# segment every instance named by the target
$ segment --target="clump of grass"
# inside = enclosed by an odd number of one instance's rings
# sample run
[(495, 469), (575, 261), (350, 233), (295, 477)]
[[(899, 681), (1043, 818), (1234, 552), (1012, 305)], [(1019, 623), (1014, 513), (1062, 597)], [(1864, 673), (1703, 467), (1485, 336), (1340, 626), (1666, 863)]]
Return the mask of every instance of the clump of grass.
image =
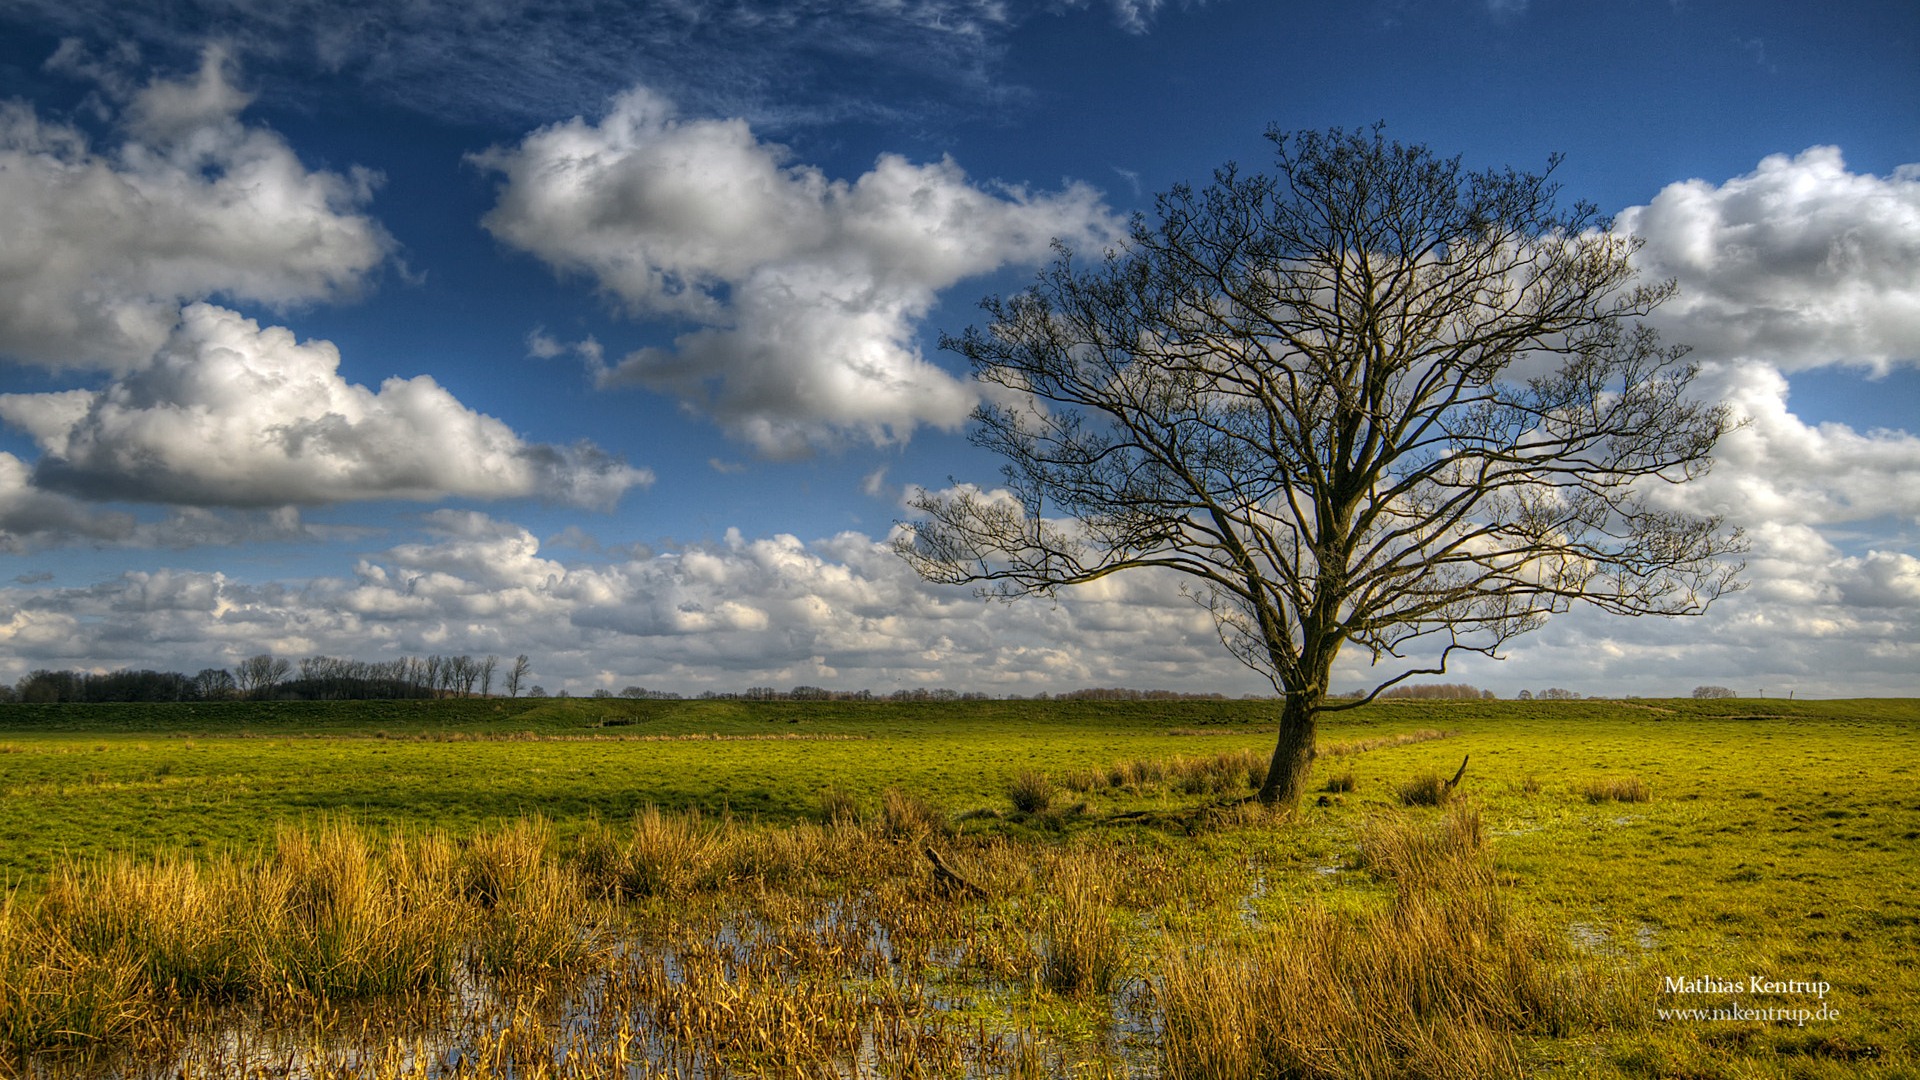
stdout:
[(1456, 893), (1470, 892), (1482, 886), (1491, 887), (1491, 868), (1484, 824), (1478, 808), (1465, 801), (1454, 803), (1436, 823), (1426, 827), (1399, 817), (1374, 817), (1365, 822), (1360, 829), (1358, 866), (1376, 877), (1405, 886)]
[(1107, 786), (1106, 775), (1103, 771), (1082, 769), (1067, 773), (1060, 780), (1061, 785), (1071, 791), (1082, 794), (1089, 793)]
[(119, 1042), (134, 1034), (151, 1011), (152, 990), (136, 952), (125, 943), (98, 953), (76, 945), (58, 924), (50, 924), (17, 907), (11, 894), (0, 905), (0, 1050), (18, 1057), (39, 1049)]
[(1543, 790), (1543, 786), (1537, 776), (1530, 773), (1519, 786), (1519, 791), (1523, 794), (1531, 796), (1539, 794)]
[(518, 980), (541, 977), (578, 968), (597, 951), (597, 942), (582, 922), (587, 905), (580, 878), (555, 863), (544, 860), (518, 881), (512, 891), (485, 913), (473, 942), (471, 957), (476, 969), (490, 976)]
[(890, 786), (882, 792), (882, 823), (888, 835), (912, 839), (931, 835), (949, 835), (952, 831), (952, 825), (945, 811), (925, 798)]
[(1447, 802), (1452, 790), (1445, 779), (1433, 773), (1422, 773), (1401, 784), (1397, 790), (1399, 800), (1403, 806), (1441, 806)]
[(1256, 750), (1250, 748), (1219, 753), (1209, 757), (1179, 757), (1170, 761), (1168, 771), (1177, 779), (1180, 790), (1188, 794), (1205, 794), (1257, 788), (1264, 779), (1268, 762), (1266, 756)]
[(1022, 814), (1037, 814), (1046, 812), (1052, 805), (1055, 793), (1054, 784), (1043, 774), (1035, 770), (1027, 769), (1021, 771), (1007, 786), (1007, 794), (1015, 810)]
[(466, 843), (458, 862), (464, 894), (484, 908), (496, 907), (523, 889), (547, 858), (552, 846), (552, 826), (543, 819), (521, 819), (503, 830), (476, 835)]
[(1264, 781), (1268, 762), (1265, 754), (1250, 748), (1200, 756), (1174, 756), (1166, 758), (1141, 758), (1115, 762), (1103, 772), (1082, 772), (1071, 774), (1063, 780), (1063, 785), (1077, 792), (1090, 792), (1103, 787), (1138, 792), (1169, 786), (1185, 794), (1208, 794), (1256, 788)]
[(1163, 782), (1167, 774), (1166, 762), (1161, 759), (1143, 759), (1121, 762), (1116, 762), (1107, 772), (1108, 787), (1137, 789), (1148, 788)]
[(1582, 786), (1580, 791), (1587, 801), (1594, 804), (1609, 801), (1636, 803), (1649, 801), (1651, 797), (1650, 789), (1644, 781), (1636, 777), (1624, 777), (1590, 781)]
[(1039, 982), (1053, 992), (1066, 995), (1109, 994), (1121, 975), (1125, 941), (1115, 921), (1108, 874), (1085, 855), (1069, 855), (1056, 861), (1046, 879), (1036, 915), (1042, 944)]
[(1330, 793), (1351, 793), (1357, 789), (1357, 781), (1354, 773), (1350, 770), (1338, 776), (1330, 776), (1325, 783), (1323, 790)]
[(831, 824), (850, 824), (857, 823), (861, 816), (859, 803), (855, 797), (843, 787), (832, 785), (823, 790), (819, 799), (819, 808), (821, 821)]
[(698, 813), (668, 814), (650, 805), (635, 816), (624, 835), (596, 822), (577, 839), (572, 861), (588, 888), (602, 895), (621, 898), (682, 897), (698, 890), (714, 888), (730, 877), (735, 847), (731, 830), (707, 824)]

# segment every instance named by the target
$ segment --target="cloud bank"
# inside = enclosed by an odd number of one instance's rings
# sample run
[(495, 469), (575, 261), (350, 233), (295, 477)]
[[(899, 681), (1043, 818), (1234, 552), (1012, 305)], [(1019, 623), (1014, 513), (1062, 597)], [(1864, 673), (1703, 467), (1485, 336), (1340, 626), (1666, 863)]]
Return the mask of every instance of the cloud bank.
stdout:
[[(530, 654), (543, 684), (576, 692), (638, 684), (690, 693), (755, 685), (888, 689), (921, 685), (1027, 693), (1106, 684), (1245, 694), (1270, 691), (1220, 650), (1209, 617), (1166, 576), (1128, 575), (1069, 592), (1057, 603), (985, 604), (966, 591), (921, 583), (878, 539), (852, 532), (808, 542), (786, 534), (751, 540), (731, 531), (722, 540), (602, 561), (562, 561), (523, 527), (482, 514), (444, 510), (427, 515), (425, 536), (360, 560), (349, 577), (247, 583), (216, 572), (140, 570), (75, 588), (26, 581), (0, 590), (0, 676), (13, 678), (33, 667), (89, 666), (110, 655), (116, 664), (194, 670), (267, 650), (294, 657), (321, 653), (373, 658), (423, 653)], [(1897, 551), (1834, 559), (1811, 578), (1806, 595), (1721, 606), (1697, 620), (1621, 620), (1576, 613), (1518, 641), (1505, 665), (1471, 659), (1454, 676), (1511, 692), (1554, 685), (1657, 695), (1684, 694), (1702, 682), (1822, 695), (1902, 692), (1920, 654), (1920, 561)], [(1358, 686), (1368, 677), (1363, 657), (1349, 655), (1336, 672), (1337, 686)], [(1763, 581), (1785, 584), (1809, 562), (1759, 567)]]
[(481, 514), (443, 510), (427, 515), (425, 537), (360, 561), (350, 577), (295, 583), (244, 583), (215, 572), (134, 571), (84, 588), (25, 586), (0, 590), (0, 662), (33, 667), (91, 663), (83, 657), (115, 656), (117, 663), (196, 669), (206, 663), (229, 663), (265, 649), (293, 657), (317, 652), (365, 657), (427, 652), (530, 653), (550, 688), (620, 687), (635, 682), (690, 691), (760, 684), (890, 687), (955, 684), (1023, 691), (1084, 685), (1253, 686), (1238, 676), (1215, 682), (1233, 664), (1219, 650), (1206, 614), (1163, 581), (1144, 576), (1082, 591), (1068, 603), (985, 607), (966, 591), (926, 586), (879, 541), (854, 532), (807, 543), (787, 534), (752, 540), (731, 531), (720, 541), (602, 563), (566, 563), (545, 554), (539, 541), (523, 527)]
[(278, 133), (242, 123), (238, 116), (250, 99), (232, 85), (224, 51), (209, 48), (196, 75), (183, 81), (154, 80), (131, 94), (116, 119), (117, 144), (96, 149), (77, 128), (41, 119), (30, 105), (0, 101), (0, 275), (0, 355), (38, 365), (127, 371), (146, 361), (170, 334), (182, 303), (215, 295), (281, 308), (350, 296), (387, 257), (393, 241), (364, 210), (376, 177), (359, 168), (345, 174), (307, 169)]
[(101, 390), (0, 395), (0, 419), (32, 436), (43, 452), (32, 477), (37, 488), (86, 498), (197, 506), (256, 507), (379, 499), (497, 498), (536, 495), (581, 506), (608, 507), (630, 488), (651, 483), (652, 473), (628, 466), (585, 443), (566, 448), (525, 442), (500, 420), (469, 410), (429, 376), (387, 379), (377, 392), (340, 377), (338, 351), (327, 341), (298, 342), (290, 330), (260, 325), (225, 308), (203, 303), (187, 307), (166, 346)]
[(941, 291), (966, 278), (1044, 259), (1056, 236), (1081, 245), (1115, 236), (1120, 226), (1090, 187), (1075, 184), (1056, 194), (975, 184), (950, 160), (918, 165), (889, 153), (853, 182), (834, 180), (757, 137), (743, 120), (682, 119), (660, 96), (638, 88), (619, 96), (601, 121), (572, 120), (540, 129), (512, 148), (496, 148), (475, 160), (504, 177), (497, 204), (483, 222), (496, 237), (566, 273), (583, 274), (633, 315), (688, 320), (700, 327), (679, 337), (672, 348), (643, 348), (598, 373), (603, 385), (636, 384), (674, 395), (768, 456), (789, 456), (851, 436), (881, 445), (903, 440), (920, 424), (951, 430), (964, 422), (975, 400), (974, 389), (924, 358), (914, 338)]

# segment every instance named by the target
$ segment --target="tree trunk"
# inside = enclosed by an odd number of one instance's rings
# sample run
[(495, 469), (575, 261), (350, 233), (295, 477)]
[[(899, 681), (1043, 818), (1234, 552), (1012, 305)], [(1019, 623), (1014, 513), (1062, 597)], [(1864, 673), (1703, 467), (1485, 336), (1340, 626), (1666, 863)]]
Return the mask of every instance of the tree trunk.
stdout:
[(1285, 698), (1277, 743), (1266, 778), (1257, 796), (1260, 802), (1272, 806), (1295, 807), (1304, 793), (1315, 752), (1316, 726), (1319, 700), (1318, 695), (1290, 693)]

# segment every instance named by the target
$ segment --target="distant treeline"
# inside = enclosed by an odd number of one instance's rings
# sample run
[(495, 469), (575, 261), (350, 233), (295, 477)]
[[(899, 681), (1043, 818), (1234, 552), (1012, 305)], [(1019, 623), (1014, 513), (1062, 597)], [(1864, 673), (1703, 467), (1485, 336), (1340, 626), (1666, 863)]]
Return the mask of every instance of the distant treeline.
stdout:
[[(364, 661), (316, 655), (296, 662), (262, 653), (232, 668), (207, 668), (190, 675), (182, 672), (126, 669), (104, 673), (41, 669), (32, 672), (11, 686), (0, 684), (0, 702), (46, 703), (171, 702), (246, 700), (376, 700), (506, 696), (549, 697), (544, 687), (526, 684), (530, 663), (525, 655), (503, 662), (500, 657), (445, 656), (407, 657), (389, 661)], [(922, 687), (890, 691), (839, 690), (803, 685), (787, 690), (758, 686), (738, 691), (703, 691), (699, 699), (798, 702), (940, 702), (1029, 699), (1023, 695)], [(1030, 700), (1093, 701), (1225, 700), (1224, 694), (1116, 687), (1033, 694)], [(617, 692), (596, 688), (591, 697), (637, 700), (679, 700), (679, 693), (630, 685)]]
[[(1497, 696), (1492, 690), (1484, 690), (1465, 683), (1439, 683), (1394, 686), (1380, 694), (1378, 699), (1417, 700), (1472, 700), (1493, 699)], [(1357, 690), (1343, 695), (1350, 698), (1366, 698), (1367, 691)]]
[(296, 662), (262, 653), (231, 668), (206, 668), (192, 675), (180, 672), (126, 669), (104, 673), (36, 669), (9, 688), (0, 683), (0, 699), (32, 703), (178, 702), (237, 700), (380, 700), (494, 695), (496, 684), (510, 696), (520, 695), (530, 665), (524, 654), (503, 665), (499, 657), (445, 656), (411, 657), (375, 662), (314, 655)]
[[(835, 690), (803, 685), (784, 691), (769, 687), (751, 687), (743, 691), (705, 691), (698, 696), (705, 700), (942, 702), (997, 700), (1041, 700), (1145, 701), (1162, 700), (1225, 700), (1221, 693), (1187, 693), (1164, 690), (1144, 690), (1121, 688), (1088, 688), (1053, 694), (1042, 692), (1030, 696), (1013, 693), (991, 693), (924, 687), (883, 692), (868, 690)], [(631, 692), (641, 688), (629, 687), (620, 696), (634, 696)], [(603, 691), (596, 691), (594, 696), (611, 696)]]

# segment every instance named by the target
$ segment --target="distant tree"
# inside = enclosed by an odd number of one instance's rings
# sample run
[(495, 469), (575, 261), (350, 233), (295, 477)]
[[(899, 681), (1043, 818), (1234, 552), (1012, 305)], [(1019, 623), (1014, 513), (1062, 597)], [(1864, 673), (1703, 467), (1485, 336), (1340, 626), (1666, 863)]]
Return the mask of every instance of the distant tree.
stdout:
[(286, 659), (263, 653), (242, 661), (235, 670), (235, 677), (238, 690), (242, 695), (258, 699), (271, 698), (274, 690), (290, 673), (293, 665)]
[(20, 679), (16, 687), (19, 700), (24, 703), (54, 703), (83, 700), (82, 681), (78, 673), (39, 668)]
[(1116, 250), (1087, 260), (1063, 251), (1027, 293), (984, 301), (988, 322), (945, 344), (969, 358), (975, 377), (997, 389), (976, 412), (973, 442), (1003, 457), (1006, 495), (964, 485), (913, 500), (923, 519), (898, 533), (895, 550), (931, 582), (979, 584), (990, 596), (1048, 595), (1122, 571), (1148, 569), (1184, 575), (1233, 656), (1269, 680), (1284, 702), (1260, 801), (1291, 806), (1305, 790), (1320, 714), (1358, 706), (1327, 699), (1331, 671), (1344, 645), (1388, 666), (1375, 695), (1412, 676), (1442, 674), (1457, 654), (1497, 655), (1508, 642), (1578, 603), (1620, 615), (1694, 615), (1733, 585), (1740, 538), (1717, 518), (1662, 507), (1652, 490), (1702, 475), (1731, 419), (1725, 407), (1699, 400), (1694, 367), (1637, 321), (1673, 294), (1673, 283), (1638, 283), (1634, 239), (1614, 233), (1591, 205), (1562, 206), (1551, 172), (1470, 171), (1422, 146), (1390, 143), (1379, 132), (1271, 133), (1278, 168), (1262, 175), (1224, 166), (1206, 190), (1174, 187)]
[(539, 685), (534, 685), (528, 692), (529, 698), (545, 698), (549, 696), (545, 688)]
[(1735, 691), (1727, 687), (1714, 685), (1703, 685), (1695, 688), (1692, 693), (1692, 697), (1696, 699), (1723, 699), (1737, 697)]
[(480, 692), (482, 696), (490, 697), (493, 681), (499, 658), (494, 655), (489, 655), (479, 664), (478, 673)]
[(1438, 684), (1426, 684), (1404, 685), (1392, 688), (1377, 696), (1393, 699), (1457, 700), (1480, 699), (1482, 695), (1479, 689), (1467, 684), (1442, 683)]
[(644, 687), (637, 685), (630, 685), (623, 688), (620, 692), (621, 698), (634, 699), (645, 699), (648, 695), (648, 691)]
[(1538, 696), (1540, 700), (1562, 701), (1579, 699), (1582, 695), (1573, 691), (1557, 687), (1543, 690)]
[(515, 659), (506, 676), (505, 684), (510, 698), (517, 698), (530, 671), (530, 664), (529, 657), (525, 654), (520, 654)]
[(609, 699), (613, 697), (613, 693), (610, 689), (602, 687), (594, 689), (590, 696), (595, 699)]

